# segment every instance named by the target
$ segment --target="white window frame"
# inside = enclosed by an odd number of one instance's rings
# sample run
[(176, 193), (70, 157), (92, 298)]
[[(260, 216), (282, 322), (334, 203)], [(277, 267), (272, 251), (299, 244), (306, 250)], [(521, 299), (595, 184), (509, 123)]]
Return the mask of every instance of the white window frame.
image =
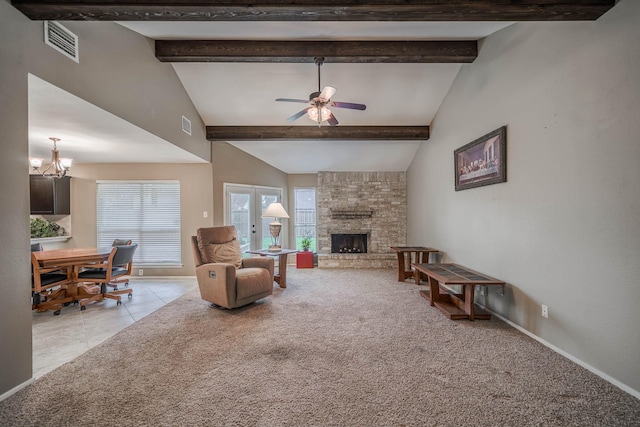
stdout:
[[(182, 268), (180, 180), (98, 180), (96, 184), (96, 222), (98, 247), (110, 246), (115, 238), (130, 239), (139, 245), (132, 262), (137, 266), (168, 268)], [(161, 194), (168, 203), (159, 204), (158, 194)], [(123, 194), (121, 199), (115, 196)], [(163, 193), (157, 193), (160, 188)]]
[(294, 238), (294, 244), (296, 249), (300, 249), (298, 246), (298, 237), (306, 237), (304, 236), (298, 236), (297, 230), (299, 226), (297, 221), (299, 217), (298, 212), (298, 207), (297, 190), (313, 190), (315, 195), (314, 197), (316, 202), (314, 207), (315, 217), (313, 228), (314, 229), (313, 233), (310, 237), (312, 238), (315, 247), (312, 246), (312, 250), (316, 253), (318, 249), (317, 247), (318, 243), (317, 236), (317, 217), (318, 213), (317, 204), (317, 187), (294, 187), (293, 195), (293, 199), (294, 210), (293, 214), (294, 222)]

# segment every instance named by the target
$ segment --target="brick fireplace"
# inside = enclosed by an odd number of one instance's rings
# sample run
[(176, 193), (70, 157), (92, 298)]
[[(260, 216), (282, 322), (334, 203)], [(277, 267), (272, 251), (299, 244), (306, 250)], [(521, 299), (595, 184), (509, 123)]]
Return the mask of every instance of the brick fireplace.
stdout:
[[(317, 231), (318, 243), (318, 268), (397, 268), (397, 256), (389, 247), (406, 244), (406, 174), (402, 172), (319, 172), (318, 177), (317, 197), (318, 215)], [(334, 236), (349, 236), (346, 241), (341, 237)], [(336, 238), (340, 242), (336, 251)]]
[(331, 233), (331, 253), (367, 253), (367, 245), (368, 235), (363, 233)]

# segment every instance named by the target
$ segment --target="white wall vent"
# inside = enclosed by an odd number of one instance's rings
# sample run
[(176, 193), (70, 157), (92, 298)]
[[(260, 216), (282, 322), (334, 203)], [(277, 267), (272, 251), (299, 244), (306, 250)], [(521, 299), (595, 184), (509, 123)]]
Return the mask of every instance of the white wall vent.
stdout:
[(78, 40), (78, 36), (73, 33), (56, 21), (44, 21), (44, 39), (45, 43), (76, 62), (79, 62)]
[(189, 135), (191, 135), (191, 121), (184, 116), (182, 116), (182, 130)]

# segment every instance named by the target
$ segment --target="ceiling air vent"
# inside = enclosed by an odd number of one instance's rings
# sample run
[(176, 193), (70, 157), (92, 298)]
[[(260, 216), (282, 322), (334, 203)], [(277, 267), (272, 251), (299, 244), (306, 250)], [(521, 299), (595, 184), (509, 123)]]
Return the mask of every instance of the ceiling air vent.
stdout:
[(191, 121), (184, 116), (182, 116), (182, 130), (189, 135), (191, 135)]
[(44, 39), (45, 43), (76, 62), (79, 62), (78, 41), (78, 37), (56, 21), (44, 21)]

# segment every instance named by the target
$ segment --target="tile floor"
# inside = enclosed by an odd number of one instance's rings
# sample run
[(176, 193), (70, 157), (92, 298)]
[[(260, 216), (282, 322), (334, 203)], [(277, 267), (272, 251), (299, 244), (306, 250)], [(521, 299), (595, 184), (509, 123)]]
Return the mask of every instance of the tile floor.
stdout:
[[(61, 314), (56, 316), (50, 311), (39, 313), (32, 311), (33, 373), (33, 377), (37, 378), (71, 360), (104, 341), (121, 330), (182, 295), (198, 287), (195, 277), (138, 278), (130, 278), (130, 287), (134, 290), (131, 299), (122, 294), (122, 304), (118, 306), (115, 300), (109, 300), (88, 304), (82, 312), (78, 305), (70, 305), (63, 308)], [(75, 330), (75, 334), (68, 333)]]

